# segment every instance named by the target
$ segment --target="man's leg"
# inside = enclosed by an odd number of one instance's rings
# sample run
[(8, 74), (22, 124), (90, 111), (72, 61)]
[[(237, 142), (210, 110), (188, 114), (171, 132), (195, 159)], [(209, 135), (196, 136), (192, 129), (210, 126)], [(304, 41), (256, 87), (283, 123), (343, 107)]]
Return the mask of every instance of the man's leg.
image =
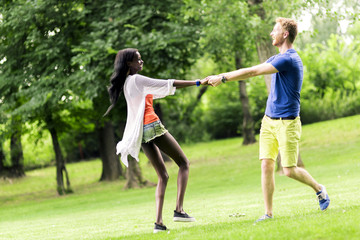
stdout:
[(319, 204), (322, 211), (327, 209), (330, 203), (330, 200), (325, 188), (325, 187), (316, 182), (315, 180), (305, 169), (297, 167), (298, 156), (299, 148), (299, 142), (301, 134), (301, 126), (300, 117), (292, 121), (288, 121), (286, 120), (281, 122), (281, 126), (278, 137), (279, 141), (279, 145), (280, 151), (282, 155), (282, 160), (283, 170), (285, 175), (309, 186), (315, 191), (319, 200)]
[(259, 222), (271, 218), (273, 213), (272, 211), (274, 188), (275, 190), (275, 180), (274, 176), (275, 162), (274, 160), (278, 154), (278, 142), (275, 136), (274, 132), (276, 128), (274, 120), (273, 120), (265, 116), (264, 117), (261, 125), (259, 143), (260, 147), (259, 154), (259, 158), (261, 161), (261, 179), (262, 189), (264, 201), (265, 211), (265, 215), (261, 216), (256, 222)]
[(274, 160), (270, 159), (263, 159), (261, 164), (261, 168), (262, 172), (261, 177), (262, 189), (265, 207), (265, 213), (270, 217), (272, 217), (273, 199), (273, 195), (275, 187), (275, 180), (274, 176), (275, 164)]
[(296, 167), (283, 167), (284, 173), (285, 175), (289, 177), (305, 184), (309, 186), (314, 189), (315, 192), (317, 192), (321, 191), (322, 188), (320, 184), (315, 181), (315, 180), (305, 169), (301, 168), (294, 166)]
[(282, 163), (284, 174), (287, 176), (305, 184), (313, 188), (315, 192), (321, 191), (321, 187), (305, 169), (297, 167), (298, 156), (299, 148), (299, 144), (301, 133), (301, 123), (300, 118), (293, 120), (285, 120), (279, 121), (280, 125), (278, 136), (279, 142), (279, 146), (282, 157)]
[(320, 211), (321, 210), (323, 211), (327, 209), (330, 203), (330, 199), (328, 195), (325, 187), (317, 183), (313, 178), (305, 169), (297, 167), (284, 167), (283, 169), (285, 175), (296, 180), (305, 184), (313, 188), (319, 200)]

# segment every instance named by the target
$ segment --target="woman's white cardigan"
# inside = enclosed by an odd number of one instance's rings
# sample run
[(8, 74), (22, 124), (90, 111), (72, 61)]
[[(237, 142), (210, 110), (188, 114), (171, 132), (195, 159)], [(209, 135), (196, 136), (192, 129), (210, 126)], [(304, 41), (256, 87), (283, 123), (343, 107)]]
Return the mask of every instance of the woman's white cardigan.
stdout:
[(174, 94), (176, 89), (173, 85), (174, 80), (163, 80), (150, 78), (137, 74), (134, 75), (130, 75), (126, 78), (123, 89), (125, 98), (127, 103), (127, 120), (122, 140), (116, 145), (117, 154), (121, 154), (121, 160), (127, 168), (128, 166), (128, 155), (130, 155), (138, 161), (140, 161), (138, 157), (141, 145), (143, 132), (143, 120), (145, 108), (145, 96), (152, 93), (154, 99), (163, 97)]

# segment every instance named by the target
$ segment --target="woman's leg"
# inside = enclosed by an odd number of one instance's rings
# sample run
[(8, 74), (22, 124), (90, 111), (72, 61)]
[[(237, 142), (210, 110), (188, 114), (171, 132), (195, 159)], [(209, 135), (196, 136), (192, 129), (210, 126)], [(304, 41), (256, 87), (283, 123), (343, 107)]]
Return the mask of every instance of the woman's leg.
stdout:
[(165, 191), (169, 177), (163, 160), (161, 156), (161, 154), (158, 148), (154, 143), (150, 142), (148, 143), (144, 143), (142, 144), (142, 148), (144, 152), (152, 164), (158, 176), (158, 181), (155, 195), (156, 201), (156, 223), (161, 225), (163, 224), (162, 217), (162, 213), (163, 205), (164, 201)]
[(160, 149), (174, 160), (179, 167), (177, 183), (177, 195), (176, 212), (183, 212), (183, 205), (184, 197), (188, 179), (189, 173), (189, 167), (190, 163), (186, 157), (180, 146), (175, 139), (171, 134), (167, 132), (167, 133), (161, 136), (154, 139), (153, 141)]

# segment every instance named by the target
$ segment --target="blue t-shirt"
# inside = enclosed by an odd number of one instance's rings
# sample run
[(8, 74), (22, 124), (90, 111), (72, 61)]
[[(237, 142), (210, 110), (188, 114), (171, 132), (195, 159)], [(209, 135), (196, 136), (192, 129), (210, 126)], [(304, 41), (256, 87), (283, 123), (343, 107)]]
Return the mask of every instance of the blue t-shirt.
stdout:
[(303, 80), (303, 65), (301, 59), (297, 53), (294, 49), (289, 49), (283, 54), (278, 54), (273, 56), (269, 58), (266, 62), (272, 64), (278, 71), (278, 73), (272, 74), (271, 87), (271, 91), (268, 97), (266, 109), (265, 114), (271, 117), (282, 117), (299, 116), (300, 110), (300, 93)]

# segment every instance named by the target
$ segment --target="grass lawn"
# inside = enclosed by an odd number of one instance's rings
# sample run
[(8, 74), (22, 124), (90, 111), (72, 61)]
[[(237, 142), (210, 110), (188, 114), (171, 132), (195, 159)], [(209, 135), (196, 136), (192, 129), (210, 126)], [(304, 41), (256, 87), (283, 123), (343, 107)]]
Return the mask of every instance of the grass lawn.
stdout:
[[(242, 139), (238, 138), (182, 146), (191, 162), (190, 176), (184, 204), (185, 211), (197, 219), (195, 223), (173, 223), (172, 217), (175, 206), (177, 166), (173, 163), (167, 163), (170, 178), (166, 193), (163, 214), (164, 222), (171, 231), (167, 233), (152, 234), (155, 217), (155, 188), (123, 190), (125, 180), (109, 183), (98, 182), (101, 171), (101, 161), (97, 160), (67, 165), (74, 194), (58, 197), (55, 190), (55, 167), (26, 172), (26, 178), (15, 180), (0, 180), (0, 239), (172, 239), (360, 239), (360, 201), (358, 197), (360, 193), (360, 115), (303, 126), (300, 152), (306, 168), (315, 179), (326, 186), (331, 199), (330, 208), (325, 212), (320, 212), (314, 191), (308, 187), (284, 176), (276, 175), (276, 188), (274, 198), (274, 219), (254, 226), (254, 221), (264, 213), (260, 181), (260, 162), (258, 158), (258, 143), (248, 146), (241, 146)], [(141, 155), (141, 165), (144, 177), (153, 182), (157, 181), (156, 174), (144, 155)]]

